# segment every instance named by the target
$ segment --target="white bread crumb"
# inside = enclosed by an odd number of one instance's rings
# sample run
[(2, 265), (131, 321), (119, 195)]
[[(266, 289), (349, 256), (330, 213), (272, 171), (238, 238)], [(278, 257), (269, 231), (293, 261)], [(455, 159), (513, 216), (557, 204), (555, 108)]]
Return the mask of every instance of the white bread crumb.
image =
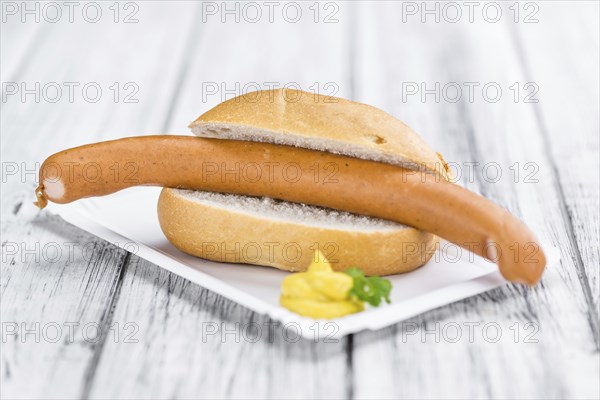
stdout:
[[(312, 150), (320, 151), (399, 166), (411, 169), (418, 169), (422, 167), (414, 163), (401, 156), (379, 150), (375, 150), (367, 146), (349, 142), (344, 142), (334, 139), (329, 139), (318, 137), (307, 137), (291, 133), (283, 133), (249, 126), (213, 122), (209, 123), (202, 123), (191, 127), (193, 133), (197, 136), (201, 137), (233, 140), (269, 143), (309, 149)], [(372, 139), (374, 142), (377, 138)]]
[(331, 229), (352, 230), (364, 232), (385, 231), (406, 228), (406, 226), (390, 221), (311, 205), (282, 201), (266, 197), (256, 197), (199, 191), (176, 189), (176, 194), (189, 200), (229, 210), (233, 212), (249, 214), (256, 217)]

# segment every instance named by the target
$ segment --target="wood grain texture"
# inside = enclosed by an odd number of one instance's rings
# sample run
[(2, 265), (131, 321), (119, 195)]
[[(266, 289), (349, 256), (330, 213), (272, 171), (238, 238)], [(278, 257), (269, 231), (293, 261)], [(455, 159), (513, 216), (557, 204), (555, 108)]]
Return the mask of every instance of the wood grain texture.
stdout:
[[(595, 2), (583, 2), (567, 7), (552, 3), (546, 5), (540, 19), (540, 27), (520, 26), (513, 33), (513, 40), (526, 78), (537, 82), (544, 91), (544, 95), (540, 102), (534, 105), (534, 112), (542, 137), (544, 149), (551, 157), (552, 168), (555, 176), (560, 210), (565, 220), (570, 250), (562, 256), (571, 258), (577, 272), (587, 304), (587, 310), (590, 327), (596, 339), (596, 348), (600, 347), (599, 307), (600, 281), (599, 211), (600, 207), (600, 168), (598, 154), (600, 154), (598, 109), (600, 84), (598, 74), (600, 69), (598, 56), (599, 40), (599, 28), (598, 24), (599, 4)], [(579, 29), (567, 29), (576, 24)], [(552, 50), (548, 49), (548, 43), (552, 43)]]
[[(2, 249), (3, 255), (1, 275), (2, 304), (1, 308), (3, 337), (1, 373), (3, 398), (74, 398), (79, 396), (98, 349), (99, 336), (109, 328), (107, 315), (120, 280), (120, 271), (126, 257), (125, 252), (99, 239), (48, 215), (35, 216), (24, 211), (2, 223)], [(23, 224), (22, 217), (30, 217), (30, 223)], [(74, 247), (70, 258), (69, 242)]]
[[(511, 23), (511, 4), (504, 4), (502, 22), (422, 23), (418, 15), (402, 23), (402, 2), (339, 3), (338, 23), (315, 23), (308, 17), (295, 25), (278, 19), (273, 23), (222, 23), (218, 16), (200, 24), (202, 4), (193, 2), (139, 2), (138, 23), (127, 25), (110, 22), (62, 24), (2, 24), (2, 82), (97, 82), (106, 93), (99, 103), (60, 101), (56, 103), (10, 100), (2, 103), (2, 162), (18, 165), (17, 175), (3, 173), (2, 220), (1, 318), (3, 338), (0, 368), (2, 398), (599, 398), (598, 289), (598, 4), (594, 2), (539, 2), (538, 24)], [(135, 134), (186, 133), (189, 121), (248, 84), (271, 85), (296, 84), (308, 91), (332, 82), (336, 95), (376, 105), (404, 120), (461, 169), (461, 183), (503, 205), (528, 223), (544, 240), (562, 249), (562, 263), (546, 273), (541, 284), (532, 290), (511, 285), (430, 312), (383, 330), (352, 335), (334, 343), (299, 341), (271, 321), (44, 213), (39, 214), (30, 204), (34, 175), (21, 173), (52, 152), (81, 143)], [(457, 83), (466, 92), (464, 82), (497, 83), (504, 94), (498, 102), (485, 101), (477, 89), (475, 100), (406, 96), (402, 83), (424, 83), (429, 90), (436, 84)], [(138, 84), (137, 103), (112, 102), (109, 86), (116, 82)], [(515, 81), (522, 85), (531, 82), (539, 84), (538, 103), (515, 102), (510, 87)], [(52, 260), (52, 245), (67, 251), (71, 242), (91, 250)], [(33, 334), (6, 334), (16, 324), (30, 328), (39, 322), (42, 337), (37, 344)], [(496, 183), (483, 175), (483, 166), (494, 162), (504, 174)], [(85, 340), (83, 326), (99, 326), (104, 334), (97, 340)], [(54, 323), (63, 328), (60, 342), (50, 343)], [(78, 326), (72, 340), (66, 340), (66, 323)], [(479, 162), (472, 180), (467, 177), (468, 162)], [(217, 94), (206, 94), (206, 83), (218, 85)], [(518, 163), (519, 178), (510, 168)]]
[[(463, 184), (506, 207), (527, 222), (545, 241), (553, 243), (565, 251), (560, 267), (547, 271), (541, 285), (533, 290), (511, 286), (431, 312), (412, 321), (419, 328), (413, 335), (411, 321), (390, 330), (387, 336), (381, 333), (357, 335), (355, 358), (359, 366), (365, 364), (373, 352), (380, 353), (386, 367), (373, 371), (368, 368), (356, 372), (358, 397), (542, 397), (551, 398), (596, 396), (599, 388), (594, 378), (598, 373), (597, 333), (589, 323), (588, 302), (578, 275), (578, 267), (568, 255), (572, 248), (568, 221), (561, 212), (558, 178), (552, 166), (554, 161), (547, 153), (533, 107), (529, 103), (515, 102), (509, 87), (515, 82), (528, 82), (510, 36), (511, 23), (501, 24), (476, 23), (459, 25), (414, 23), (398, 24), (390, 35), (405, 40), (385, 41), (374, 27), (383, 24), (390, 27), (401, 6), (390, 3), (386, 8), (372, 5), (360, 12), (361, 32), (372, 32), (372, 36), (363, 37), (365, 49), (372, 43), (380, 43), (380, 53), (371, 50), (368, 64), (357, 67), (365, 73), (356, 80), (367, 83), (367, 76), (379, 76), (382, 88), (357, 87), (358, 100), (379, 104), (404, 120), (432, 143), (436, 143), (447, 161), (458, 162), (462, 167)], [(425, 84), (430, 91), (438, 81), (441, 87), (447, 84), (479, 83), (479, 88), (490, 81), (504, 89), (504, 97), (497, 102), (486, 101), (480, 94), (472, 103), (464, 97), (455, 103), (451, 95), (437, 99), (432, 95), (402, 98), (402, 82)], [(516, 161), (522, 166), (531, 162), (538, 171), (535, 183), (515, 178), (510, 168)], [(525, 328), (527, 321), (539, 328), (535, 343), (524, 343), (524, 336), (515, 337), (516, 330)], [(484, 175), (482, 167), (491, 162), (498, 163), (504, 178), (495, 183)], [(483, 326), (500, 326), (504, 338), (496, 343), (485, 339)], [(576, 360), (568, 366), (578, 371), (572, 375), (557, 374), (553, 366), (565, 359)], [(445, 372), (415, 369), (403, 358), (419, 363), (434, 364)], [(465, 162), (480, 162), (474, 180), (466, 180)], [(373, 380), (382, 381), (381, 370), (388, 371), (386, 383), (373, 388)], [(468, 335), (470, 324), (478, 324), (472, 344)], [(455, 326), (460, 326), (461, 338), (453, 343)], [(452, 360), (457, 359), (473, 361), (457, 367)], [(547, 24), (570, 23), (555, 18)], [(596, 182), (591, 180), (585, 183), (591, 191)], [(386, 351), (393, 345), (398, 345), (399, 352)], [(479, 384), (467, 384), (475, 375)], [(568, 330), (553, 329), (559, 326), (569, 326)], [(595, 132), (587, 127), (587, 136)]]
[[(87, 102), (77, 90), (71, 103), (66, 94), (53, 104), (41, 96), (38, 103), (32, 94), (23, 102), (19, 96), (10, 96), (2, 105), (2, 294), (2, 331), (18, 326), (16, 334), (10, 334), (2, 345), (1, 388), (3, 398), (80, 398), (87, 393), (106, 340), (116, 334), (111, 322), (112, 307), (118, 296), (125, 266), (129, 258), (122, 250), (35, 208), (32, 204), (36, 163), (55, 151), (81, 143), (132, 134), (150, 133), (164, 122), (169, 97), (166, 93), (171, 90), (178, 75), (183, 51), (178, 39), (188, 33), (192, 26), (190, 18), (175, 22), (174, 15), (188, 15), (185, 3), (182, 9), (148, 5), (139, 9), (139, 24), (115, 24), (109, 17), (97, 23), (32, 23), (17, 24), (18, 31), (6, 36), (27, 38), (34, 32), (44, 32), (35, 41), (23, 40), (26, 51), (17, 46), (8, 46), (6, 50), (15, 66), (3, 79), (26, 83), (28, 88), (34, 88), (37, 81), (42, 86), (50, 82), (75, 82), (82, 86), (90, 82), (101, 86), (104, 95), (97, 103)], [(109, 87), (115, 82), (133, 82), (138, 86), (137, 103), (115, 102)], [(33, 332), (23, 336), (24, 329), (38, 331), (38, 338)], [(105, 59), (120, 59), (121, 63), (105, 63)], [(156, 68), (145, 68), (163, 58)], [(96, 327), (103, 333), (99, 338), (94, 335)], [(12, 26), (3, 26), (3, 38), (5, 29), (12, 33)], [(63, 60), (77, 60), (74, 65)], [(1, 67), (4, 75), (4, 53)], [(173, 42), (166, 40), (167, 32)]]

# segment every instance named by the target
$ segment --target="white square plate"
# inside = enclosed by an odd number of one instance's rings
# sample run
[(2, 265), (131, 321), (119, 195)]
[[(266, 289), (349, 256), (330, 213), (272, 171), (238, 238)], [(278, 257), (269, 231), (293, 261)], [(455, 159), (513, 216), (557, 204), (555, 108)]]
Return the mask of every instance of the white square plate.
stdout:
[[(324, 337), (335, 338), (366, 329), (373, 330), (382, 328), (432, 309), (481, 293), (504, 284), (504, 280), (498, 273), (495, 265), (467, 251), (447, 242), (442, 242), (439, 250), (426, 265), (411, 273), (389, 277), (393, 285), (390, 305), (385, 305), (331, 321), (317, 321), (297, 315), (281, 307), (278, 301), (281, 282), (288, 273), (270, 268), (238, 264), (219, 263), (194, 257), (181, 252), (169, 243), (160, 229), (156, 209), (160, 188), (139, 187), (125, 190), (110, 196), (87, 199), (65, 205), (50, 204), (48, 208), (69, 222), (193, 282), (198, 284), (261, 314), (265, 314), (308, 339)], [(550, 266), (558, 260), (558, 250), (552, 247), (544, 246)]]

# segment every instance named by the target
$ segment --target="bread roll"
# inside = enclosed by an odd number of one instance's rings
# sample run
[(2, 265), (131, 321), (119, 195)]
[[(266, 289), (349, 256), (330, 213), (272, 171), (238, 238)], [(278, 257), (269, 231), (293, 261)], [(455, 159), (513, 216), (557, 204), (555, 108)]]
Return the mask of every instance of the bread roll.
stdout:
[[(158, 209), (161, 226), (168, 239), (182, 251), (210, 260), (263, 265), (290, 271), (305, 271), (317, 246), (328, 257), (338, 271), (357, 265), (368, 274), (386, 275), (412, 271), (428, 261), (439, 239), (434, 235), (393, 222), (307, 205), (235, 195), (222, 195), (165, 188), (161, 193)], [(392, 116), (374, 107), (342, 99), (288, 89), (248, 93), (220, 104), (202, 115), (189, 125), (193, 133), (201, 137), (273, 143), (322, 151), (437, 173), (447, 179), (446, 163), (421, 138), (406, 125)]]
[(158, 214), (161, 227), (168, 240), (180, 250), (199, 257), (216, 261), (263, 265), (289, 271), (306, 271), (317, 248), (329, 259), (335, 270), (343, 271), (355, 265), (370, 275), (386, 275), (411, 271), (429, 261), (439, 240), (434, 235), (393, 222), (319, 207), (264, 198), (165, 188), (161, 193), (158, 205)]

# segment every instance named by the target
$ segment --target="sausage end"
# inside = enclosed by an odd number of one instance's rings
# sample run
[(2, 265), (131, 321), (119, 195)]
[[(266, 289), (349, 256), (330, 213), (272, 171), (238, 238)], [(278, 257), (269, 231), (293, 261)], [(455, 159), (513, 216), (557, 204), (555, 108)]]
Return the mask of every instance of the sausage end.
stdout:
[(43, 185), (39, 185), (35, 190), (35, 194), (37, 201), (34, 202), (34, 206), (35, 205), (40, 209), (42, 209), (46, 207), (48, 202), (47, 198), (44, 196), (43, 189), (44, 189)]

